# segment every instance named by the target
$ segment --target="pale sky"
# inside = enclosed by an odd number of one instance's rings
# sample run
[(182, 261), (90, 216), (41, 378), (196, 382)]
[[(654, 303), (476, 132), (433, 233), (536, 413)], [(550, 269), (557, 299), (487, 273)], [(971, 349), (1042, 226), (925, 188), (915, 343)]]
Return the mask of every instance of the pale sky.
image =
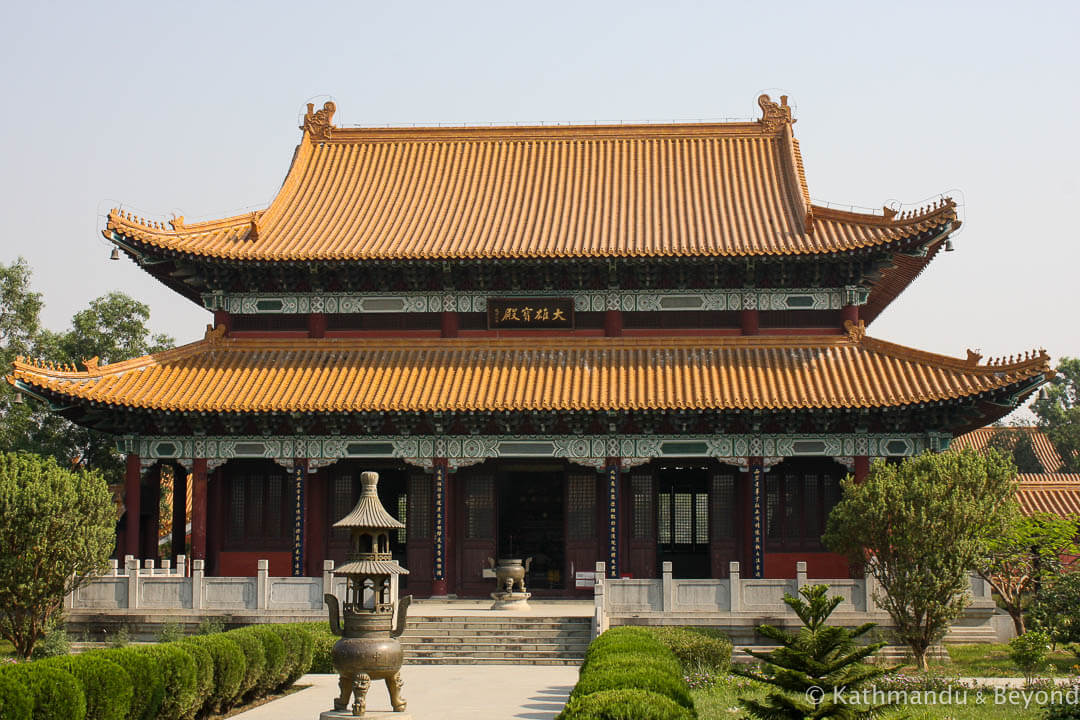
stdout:
[(1054, 358), (1080, 355), (1078, 223), (1080, 148), (1077, 140), (1080, 2), (952, 2), (647, 3), (623, 2), (198, 3), (7, 3), (0, 33), (0, 91), (7, 104), (0, 116), (0, 223), (4, 263), (25, 255), (45, 300), (44, 322), (57, 330), (92, 299), (115, 288), (150, 304), (153, 328), (185, 342), (201, 337), (210, 314), (161, 286), (128, 260), (108, 262), (109, 246), (100, 235), (105, 211), (119, 204), (149, 218), (211, 219), (266, 206), (281, 183), (300, 134), (297, 121), (307, 100), (337, 102), (336, 125), (758, 118), (755, 98), (763, 91), (791, 96), (813, 199), (876, 208), (893, 199), (914, 205), (945, 191), (959, 198), (964, 222), (953, 253), (943, 253), (869, 329), (875, 337), (959, 357), (970, 347), (992, 356), (1045, 347)]

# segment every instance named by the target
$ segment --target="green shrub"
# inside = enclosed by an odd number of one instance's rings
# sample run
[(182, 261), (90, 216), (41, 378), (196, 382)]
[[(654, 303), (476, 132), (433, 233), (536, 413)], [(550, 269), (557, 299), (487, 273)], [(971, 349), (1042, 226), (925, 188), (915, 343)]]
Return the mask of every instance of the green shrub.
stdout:
[(1064, 702), (1049, 705), (1045, 708), (1046, 712), (1044, 716), (1045, 720), (1080, 720), (1080, 704)]
[(29, 689), (13, 675), (0, 673), (0, 718), (7, 720), (31, 720), (33, 707), (33, 697)]
[(645, 690), (665, 696), (686, 708), (693, 709), (694, 705), (687, 686), (683, 679), (649, 667), (633, 668), (614, 667), (609, 668), (583, 669), (578, 682), (569, 696), (574, 698), (606, 690), (625, 689), (636, 689)]
[(1009, 643), (1009, 657), (1029, 681), (1037, 673), (1046, 666), (1050, 640), (1048, 633), (1040, 630), (1031, 630), (1024, 634), (1014, 638)]
[[(195, 658), (180, 643), (157, 645), (137, 648), (133, 651), (148, 658), (156, 665), (156, 674), (160, 678), (163, 688), (163, 697), (159, 711), (155, 717), (161, 720), (182, 720), (182, 718), (193, 716), (202, 703), (197, 701), (198, 695), (198, 671)], [(207, 663), (211, 662), (207, 654)]]
[(176, 622), (166, 622), (161, 628), (157, 636), (157, 642), (162, 643), (173, 642), (181, 640), (186, 636), (183, 626)]
[(680, 663), (684, 672), (704, 668), (716, 674), (726, 674), (731, 665), (732, 644), (728, 637), (719, 630), (708, 628), (676, 627), (650, 627), (649, 629), (659, 641), (672, 651)]
[(133, 648), (94, 650), (89, 655), (100, 656), (121, 666), (129, 675), (134, 691), (132, 696), (129, 717), (135, 720), (153, 720), (158, 716), (164, 697), (164, 682), (155, 660), (145, 654), (138, 652)]
[(12, 666), (7, 672), (11, 678), (24, 685), (31, 693), (33, 705), (32, 716), (33, 720), (84, 720), (86, 716), (86, 701), (82, 684), (74, 675), (59, 667), (47, 665), (41, 662), (29, 662)]
[(223, 634), (193, 636), (182, 643), (204, 647), (212, 657), (214, 686), (210, 697), (204, 706), (216, 711), (223, 711), (231, 707), (238, 698), (241, 685), (245, 675), (246, 663), (243, 652), (235, 642)]
[(288, 686), (294, 684), (300, 677), (309, 672), (312, 665), (315, 645), (315, 639), (314, 632), (309, 628), (304, 627), (302, 624), (294, 624), (293, 626), (299, 634), (301, 639), (300, 652), (300, 657), (298, 662), (286, 680)]
[(290, 624), (270, 624), (270, 628), (279, 635), (284, 644), (284, 660), (276, 682), (274, 686), (275, 691), (289, 686), (289, 680), (301, 667), (305, 641), (302, 632), (298, 626)]
[(595, 693), (571, 699), (561, 713), (557, 716), (557, 720), (694, 720), (697, 716), (693, 711), (682, 706), (667, 697), (649, 691), (637, 689), (617, 689), (600, 691)]
[(332, 662), (331, 651), (338, 638), (329, 629), (328, 623), (306, 623), (301, 626), (312, 631), (314, 643), (314, 649), (311, 667), (308, 672), (326, 674), (335, 672)]
[(70, 654), (70, 640), (62, 619), (58, 618), (51, 622), (42, 639), (35, 645), (30, 657), (34, 659), (40, 659), (50, 657), (64, 656)]
[(582, 667), (583, 671), (597, 657), (614, 652), (618, 653), (631, 652), (649, 654), (667, 654), (667, 650), (654, 634), (647, 629), (639, 627), (624, 626), (607, 630), (591, 642), (587, 650)]
[(61, 668), (76, 677), (83, 688), (86, 704), (85, 720), (125, 720), (130, 717), (131, 702), (134, 689), (131, 678), (120, 665), (96, 654), (82, 654), (44, 659), (37, 662), (38, 665), (48, 665)]
[(246, 629), (262, 643), (266, 660), (262, 676), (257, 684), (254, 693), (255, 697), (261, 697), (270, 693), (278, 684), (285, 658), (285, 646), (281, 636), (271, 628), (265, 625), (253, 625)]
[(197, 635), (208, 635), (221, 633), (225, 630), (224, 622), (221, 618), (215, 617), (204, 617), (197, 627)]
[(239, 646), (244, 655), (245, 661), (245, 671), (238, 694), (240, 698), (254, 694), (257, 687), (263, 679), (266, 663), (266, 654), (262, 643), (259, 638), (245, 628), (226, 632), (224, 636), (230, 639)]
[(108, 646), (114, 648), (122, 648), (128, 646), (130, 643), (130, 633), (128, 627), (125, 625), (121, 625), (107, 641)]
[(587, 668), (582, 670), (583, 673), (590, 672), (601, 668), (620, 667), (648, 667), (668, 674), (676, 678), (683, 676), (683, 670), (679, 661), (669, 653), (645, 653), (637, 651), (627, 652), (610, 652), (594, 655)]
[(214, 693), (215, 685), (214, 675), (215, 671), (213, 658), (205, 647), (189, 640), (185, 640), (173, 645), (189, 655), (194, 662), (196, 674), (196, 688), (194, 701), (185, 717), (191, 718), (205, 709), (211, 709), (211, 699)]

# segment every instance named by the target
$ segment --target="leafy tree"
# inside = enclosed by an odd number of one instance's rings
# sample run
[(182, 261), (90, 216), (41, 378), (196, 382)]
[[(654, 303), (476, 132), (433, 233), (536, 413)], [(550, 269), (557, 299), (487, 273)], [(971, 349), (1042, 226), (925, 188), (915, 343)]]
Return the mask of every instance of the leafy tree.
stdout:
[(61, 612), (64, 597), (96, 574), (103, 573), (115, 542), (114, 532), (116, 513), (112, 498), (100, 473), (82, 470), (71, 471), (59, 466), (53, 458), (45, 458), (27, 453), (2, 453), (0, 457), (0, 635), (12, 643), (17, 653), (25, 658), (30, 656), (35, 645)]
[(1039, 474), (1047, 472), (1035, 452), (1030, 433), (1022, 426), (1016, 425), (1014, 426), (998, 426), (987, 442), (987, 446), (998, 449), (1004, 454), (1012, 458), (1018, 472)]
[(1039, 591), (1030, 609), (1029, 618), (1031, 625), (1047, 632), (1054, 644), (1080, 643), (1080, 570), (1075, 569), (1052, 577)]
[(851, 695), (872, 685), (871, 681), (896, 668), (876, 667), (862, 661), (884, 646), (884, 641), (860, 646), (857, 640), (876, 626), (869, 622), (852, 629), (827, 625), (827, 619), (844, 598), (839, 596), (827, 597), (828, 585), (800, 587), (801, 598), (786, 594), (784, 600), (796, 613), (804, 625), (796, 634), (768, 625), (759, 626), (758, 632), (779, 644), (778, 648), (770, 652), (744, 651), (765, 663), (764, 672), (733, 667), (732, 673), (775, 687), (762, 701), (740, 697), (739, 702), (753, 717), (765, 720), (803, 720), (807, 718), (869, 718), (879, 716), (889, 705), (867, 706), (851, 702)]
[(1027, 632), (1024, 611), (1041, 582), (1062, 571), (1062, 556), (1071, 556), (1080, 552), (1076, 543), (1077, 536), (1080, 531), (1080, 522), (1075, 518), (1066, 518), (1050, 513), (1039, 513), (1026, 517), (1017, 511), (1010, 518), (1003, 533), (989, 538), (976, 560), (975, 569), (983, 579), (987, 581), (998, 596), (998, 604), (1012, 616), (1017, 636)]
[(121, 361), (166, 349), (173, 344), (173, 339), (166, 335), (151, 335), (146, 325), (150, 317), (150, 307), (120, 292), (112, 292), (90, 302), (88, 308), (75, 314), (72, 319), (72, 329), (59, 337), (59, 348), (63, 362), (80, 363), (84, 360), (96, 357), (103, 364)]
[(1058, 451), (1062, 458), (1066, 472), (1080, 472), (1080, 358), (1061, 358), (1055, 375), (1040, 393), (1032, 408), (1038, 418), (1038, 423)]
[(877, 580), (881, 589), (873, 598), (890, 615), (896, 639), (910, 648), (920, 669), (927, 669), (926, 654), (932, 644), (942, 639), (952, 621), (959, 617), (969, 602), (969, 573), (990, 537), (1003, 534), (1015, 507), (1015, 468), (1010, 460), (991, 448), (985, 455), (970, 449), (959, 452), (920, 455), (892, 465), (880, 460), (873, 464), (865, 481), (857, 484), (850, 475), (843, 483), (843, 497), (830, 514), (824, 541), (832, 550), (844, 554)]

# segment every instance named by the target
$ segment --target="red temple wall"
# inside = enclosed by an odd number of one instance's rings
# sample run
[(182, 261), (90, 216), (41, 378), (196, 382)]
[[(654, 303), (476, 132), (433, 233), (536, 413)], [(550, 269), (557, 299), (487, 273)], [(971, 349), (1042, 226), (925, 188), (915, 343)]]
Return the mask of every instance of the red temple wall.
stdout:
[(292, 556), (290, 552), (250, 552), (222, 551), (219, 556), (217, 576), (246, 576), (251, 577), (257, 575), (257, 562), (260, 558), (269, 560), (269, 575), (275, 577), (287, 577), (292, 575)]
[(810, 552), (803, 553), (766, 553), (764, 560), (764, 577), (775, 579), (794, 578), (796, 573), (796, 563), (802, 561), (807, 562), (807, 576), (809, 580), (822, 579), (838, 579), (850, 577), (848, 560), (845, 556), (833, 553), (823, 552), (816, 553)]

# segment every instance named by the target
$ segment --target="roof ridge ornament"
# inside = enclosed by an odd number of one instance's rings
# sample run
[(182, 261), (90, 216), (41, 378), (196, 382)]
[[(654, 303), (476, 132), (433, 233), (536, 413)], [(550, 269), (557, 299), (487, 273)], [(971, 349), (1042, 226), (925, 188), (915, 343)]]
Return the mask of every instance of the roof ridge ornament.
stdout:
[(851, 341), (857, 343), (861, 342), (866, 336), (866, 328), (865, 321), (860, 319), (857, 324), (850, 320), (844, 320), (844, 327)]
[(83, 363), (86, 368), (87, 372), (95, 372), (99, 370), (99, 359), (98, 355), (88, 359), (84, 359)]
[(967, 353), (966, 362), (967, 365), (973, 367), (977, 366), (983, 356), (981, 353), (976, 350), (969, 349), (965, 352)]
[(226, 332), (226, 326), (223, 324), (218, 324), (215, 328), (212, 324), (207, 324), (204, 340), (212, 345), (217, 344), (225, 338)]
[(332, 122), (333, 116), (336, 111), (336, 104), (331, 101), (326, 101), (321, 110), (315, 111), (313, 103), (307, 103), (307, 111), (301, 129), (310, 136), (313, 141), (330, 141), (334, 128)]
[(780, 95), (780, 103), (773, 102), (769, 94), (763, 94), (758, 97), (759, 106), (762, 110), (762, 117), (758, 120), (765, 132), (774, 132), (786, 125), (793, 125), (796, 121), (792, 116), (792, 110), (788, 103), (788, 95)]

